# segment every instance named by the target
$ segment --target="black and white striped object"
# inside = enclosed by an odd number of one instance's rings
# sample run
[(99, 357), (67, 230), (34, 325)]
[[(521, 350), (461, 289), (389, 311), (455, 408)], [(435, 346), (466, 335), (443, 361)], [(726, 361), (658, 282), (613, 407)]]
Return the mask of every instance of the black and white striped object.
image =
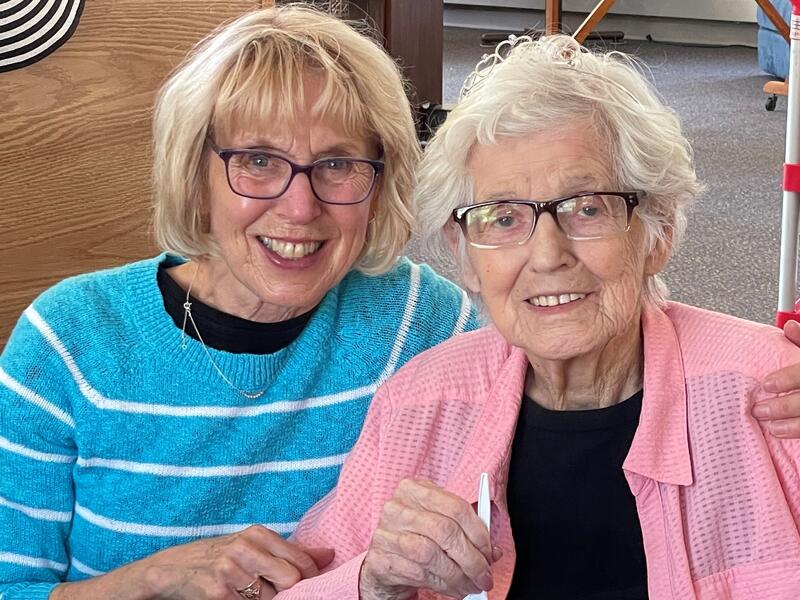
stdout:
[(42, 59), (57, 49), (69, 39), (76, 29), (86, 0), (0, 0), (0, 73), (28, 66)]

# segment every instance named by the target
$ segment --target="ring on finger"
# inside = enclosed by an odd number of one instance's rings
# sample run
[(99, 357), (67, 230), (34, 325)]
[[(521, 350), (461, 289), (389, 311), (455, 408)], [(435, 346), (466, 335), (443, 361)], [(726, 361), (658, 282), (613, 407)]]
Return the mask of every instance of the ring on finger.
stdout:
[(259, 600), (261, 595), (262, 583), (261, 577), (257, 576), (254, 580), (249, 583), (246, 587), (235, 590), (244, 600)]

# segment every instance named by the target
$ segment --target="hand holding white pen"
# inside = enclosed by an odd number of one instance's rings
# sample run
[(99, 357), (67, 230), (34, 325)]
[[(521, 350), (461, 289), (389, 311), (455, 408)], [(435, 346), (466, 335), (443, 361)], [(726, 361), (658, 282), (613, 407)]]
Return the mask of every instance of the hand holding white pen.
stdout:
[(384, 505), (378, 526), (373, 535), (360, 575), (360, 592), (363, 600), (383, 599), (390, 600), (403, 600), (411, 597), (420, 589), (428, 589), (446, 596), (461, 598), (493, 588), (491, 563), (499, 557), (494, 556), (487, 527), (489, 509), (488, 480), (487, 476), (486, 497), (482, 504), (487, 521), (483, 521), (467, 501), (428, 481), (406, 479), (400, 482), (392, 498)]

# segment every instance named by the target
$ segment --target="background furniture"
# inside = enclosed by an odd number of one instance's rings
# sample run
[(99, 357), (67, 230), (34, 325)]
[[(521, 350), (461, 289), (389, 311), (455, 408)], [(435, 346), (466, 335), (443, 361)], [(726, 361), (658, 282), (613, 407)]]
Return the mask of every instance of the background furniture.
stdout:
[[(595, 6), (587, 17), (574, 33), (573, 36), (579, 43), (583, 44), (588, 36), (614, 5), (615, 0), (599, 0)], [(545, 7), (545, 34), (559, 33), (562, 19), (562, 5), (561, 0), (546, 0)]]
[[(784, 78), (788, 77), (790, 32), (787, 21), (791, 16), (791, 0), (755, 0), (760, 9), (758, 13), (759, 33), (759, 64), (765, 71)], [(767, 110), (772, 111), (776, 108), (778, 95), (788, 95), (788, 81), (773, 81), (764, 85), (763, 91), (770, 95), (765, 104)], [(785, 41), (783, 50), (784, 60), (780, 62), (781, 47), (781, 38)]]
[[(524, 35), (537, 39), (539, 35), (549, 35), (561, 32), (563, 23), (562, 18), (563, 13), (561, 0), (545, 0), (545, 22), (543, 30), (530, 29), (516, 32), (500, 32), (484, 33), (481, 37), (481, 44), (490, 46), (499, 43), (508, 38), (509, 34)], [(572, 35), (581, 45), (590, 40), (597, 40), (605, 43), (618, 42), (624, 40), (624, 33), (620, 31), (598, 32), (593, 30), (614, 5), (615, 0), (600, 0), (586, 18), (578, 27)]]
[(790, 0), (770, 0), (770, 6), (773, 6), (782, 20), (780, 30), (763, 9), (759, 8), (757, 16), (758, 30), (758, 57), (760, 69), (782, 79), (787, 77), (789, 69), (789, 46), (787, 41), (788, 33), (788, 28), (792, 7)]

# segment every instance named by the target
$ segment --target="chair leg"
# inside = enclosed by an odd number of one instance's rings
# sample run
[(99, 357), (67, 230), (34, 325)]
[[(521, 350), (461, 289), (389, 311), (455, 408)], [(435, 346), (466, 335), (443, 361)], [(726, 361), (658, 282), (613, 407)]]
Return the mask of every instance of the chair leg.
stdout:
[(594, 9), (579, 27), (573, 36), (580, 44), (583, 44), (588, 36), (605, 16), (613, 6), (615, 0), (601, 0)]
[(765, 103), (765, 107), (767, 111), (774, 111), (777, 105), (778, 96), (788, 96), (788, 80), (784, 81), (772, 81), (768, 82), (764, 85), (763, 90), (766, 94), (770, 94)]

